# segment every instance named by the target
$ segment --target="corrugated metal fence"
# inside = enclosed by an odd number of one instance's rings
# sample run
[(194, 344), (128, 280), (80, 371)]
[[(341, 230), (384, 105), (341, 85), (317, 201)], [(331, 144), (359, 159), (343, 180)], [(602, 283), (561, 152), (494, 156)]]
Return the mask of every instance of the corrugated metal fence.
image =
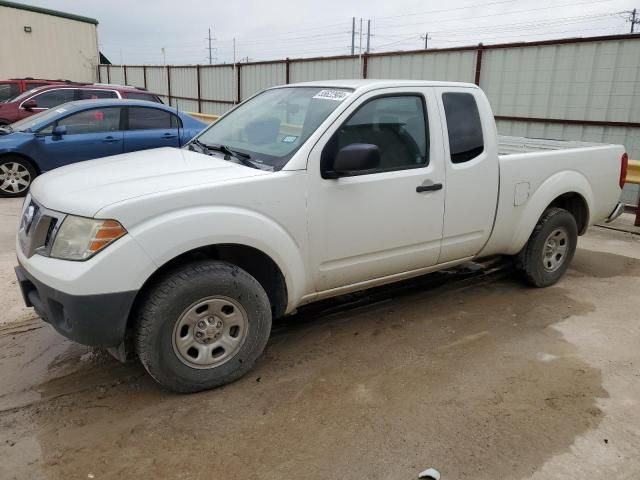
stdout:
[[(501, 134), (614, 143), (624, 143), (632, 158), (640, 158), (640, 35), (617, 35), (613, 36), (568, 39), (536, 42), (486, 45), (441, 49), (302, 59), (293, 59), (225, 65), (146, 66), (138, 65), (100, 65), (98, 73), (101, 82), (126, 84), (144, 87), (162, 96), (165, 101), (182, 109), (220, 115), (239, 102), (270, 86), (304, 81), (346, 78), (394, 78), (460, 81), (476, 83), (488, 94)], [(623, 199), (629, 203), (637, 203), (638, 187), (625, 189)]]

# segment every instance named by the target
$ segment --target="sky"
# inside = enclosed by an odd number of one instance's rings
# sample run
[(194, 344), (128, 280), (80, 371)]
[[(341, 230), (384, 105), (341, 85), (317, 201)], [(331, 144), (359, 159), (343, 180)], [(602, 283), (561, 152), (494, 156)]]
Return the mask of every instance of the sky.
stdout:
[[(407, 0), (232, 0), (228, 1), (186, 0), (16, 0), (25, 3), (95, 18), (99, 21), (98, 32), (100, 50), (115, 64), (204, 64), (209, 63), (208, 32), (211, 28), (213, 63), (229, 63), (238, 61), (309, 57), (349, 54), (351, 50), (352, 18), (356, 16), (355, 53), (366, 50), (367, 20), (371, 19), (370, 52), (419, 49), (425, 46), (424, 36), (428, 33), (428, 48), (441, 48), (482, 43), (486, 44), (628, 33), (630, 29), (627, 12), (640, 3), (633, 0)], [(360, 18), (363, 18), (362, 39), (360, 33)]]

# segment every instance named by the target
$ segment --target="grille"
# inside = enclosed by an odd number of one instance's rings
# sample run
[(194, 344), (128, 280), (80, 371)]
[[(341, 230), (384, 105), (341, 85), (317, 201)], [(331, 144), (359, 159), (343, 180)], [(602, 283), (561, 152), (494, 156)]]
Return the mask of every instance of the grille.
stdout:
[(37, 253), (47, 256), (49, 255), (56, 232), (64, 218), (64, 214), (48, 210), (40, 205), (34, 200), (30, 199), (28, 205), (23, 210), (18, 236), (20, 245), (23, 252), (28, 258)]

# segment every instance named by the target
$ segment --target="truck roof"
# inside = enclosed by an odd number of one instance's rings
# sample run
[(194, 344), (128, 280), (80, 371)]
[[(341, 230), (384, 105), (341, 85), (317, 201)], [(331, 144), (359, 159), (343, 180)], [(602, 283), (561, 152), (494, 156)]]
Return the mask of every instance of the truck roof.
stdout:
[(382, 79), (340, 79), (336, 80), (326, 80), (296, 83), (287, 85), (288, 86), (306, 86), (321, 87), (344, 88), (348, 88), (356, 90), (368, 90), (392, 87), (451, 87), (455, 86), (459, 87), (478, 88), (478, 86), (471, 83), (422, 80), (383, 79)]

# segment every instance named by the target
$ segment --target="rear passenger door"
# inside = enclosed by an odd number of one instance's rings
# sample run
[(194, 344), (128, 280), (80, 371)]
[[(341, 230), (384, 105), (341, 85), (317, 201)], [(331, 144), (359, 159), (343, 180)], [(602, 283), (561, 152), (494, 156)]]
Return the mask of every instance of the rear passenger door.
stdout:
[(171, 147), (180, 147), (179, 133), (180, 121), (176, 115), (161, 109), (150, 107), (135, 107), (127, 107), (126, 122), (126, 128), (124, 134), (124, 151), (128, 152), (168, 146)]
[(439, 105), (445, 133), (445, 162), (446, 168), (445, 213), (440, 263), (476, 255), (488, 241), (494, 223), (499, 185), (499, 166), (495, 141), (497, 135), (491, 110), (485, 96), (476, 88), (453, 87), (438, 89)]

